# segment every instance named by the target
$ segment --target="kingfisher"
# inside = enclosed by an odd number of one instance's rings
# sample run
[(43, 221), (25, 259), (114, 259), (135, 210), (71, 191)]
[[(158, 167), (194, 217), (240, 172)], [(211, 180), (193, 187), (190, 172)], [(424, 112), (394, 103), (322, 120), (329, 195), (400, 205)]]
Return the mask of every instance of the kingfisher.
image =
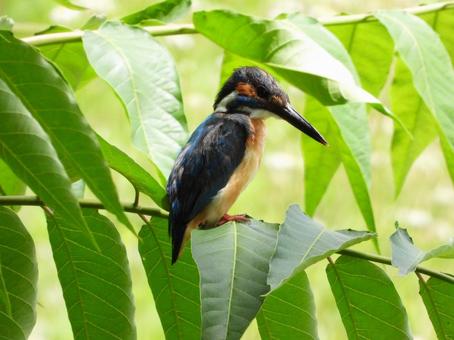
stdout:
[(186, 242), (190, 239), (191, 231), (196, 228), (213, 227), (232, 221), (247, 222), (246, 215), (228, 215), (227, 212), (252, 179), (257, 171), (263, 154), (266, 133), (265, 118), (274, 117), (283, 119), (293, 126), (322, 144), (327, 143), (319, 132), (291, 106), (289, 98), (270, 74), (257, 67), (241, 67), (236, 69), (221, 88), (215, 99), (214, 112), (197, 127), (178, 156), (168, 179), (167, 190), (170, 205), (169, 220), (169, 232), (172, 242), (172, 265), (176, 262)]

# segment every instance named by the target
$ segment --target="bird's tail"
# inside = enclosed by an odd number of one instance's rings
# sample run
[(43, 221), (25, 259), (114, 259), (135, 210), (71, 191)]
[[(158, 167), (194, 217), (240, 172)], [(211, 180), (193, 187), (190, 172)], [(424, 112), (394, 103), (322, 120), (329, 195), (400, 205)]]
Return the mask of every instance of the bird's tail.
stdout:
[(186, 225), (182, 226), (173, 226), (170, 228), (171, 232), (172, 242), (172, 265), (176, 262), (182, 254), (185, 246), (188, 240), (190, 239), (192, 230), (198, 227), (199, 223), (194, 220)]

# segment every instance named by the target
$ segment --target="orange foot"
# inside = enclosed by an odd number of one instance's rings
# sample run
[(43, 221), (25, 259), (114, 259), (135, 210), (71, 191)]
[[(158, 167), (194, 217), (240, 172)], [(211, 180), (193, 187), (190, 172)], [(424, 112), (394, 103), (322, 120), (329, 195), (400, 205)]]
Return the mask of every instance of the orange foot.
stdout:
[(248, 222), (249, 220), (249, 219), (246, 214), (234, 215), (232, 215), (224, 214), (222, 218), (219, 221), (217, 225), (219, 226), (229, 222), (235, 221), (236, 222)]

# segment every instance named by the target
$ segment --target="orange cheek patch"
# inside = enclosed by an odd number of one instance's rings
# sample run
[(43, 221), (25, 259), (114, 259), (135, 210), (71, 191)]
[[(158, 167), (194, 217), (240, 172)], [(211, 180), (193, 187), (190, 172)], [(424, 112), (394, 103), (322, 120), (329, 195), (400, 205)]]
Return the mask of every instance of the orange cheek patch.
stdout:
[(236, 89), (235, 89), (238, 93), (238, 94), (252, 97), (256, 97), (257, 95), (255, 89), (252, 85), (246, 83), (240, 82), (236, 87)]

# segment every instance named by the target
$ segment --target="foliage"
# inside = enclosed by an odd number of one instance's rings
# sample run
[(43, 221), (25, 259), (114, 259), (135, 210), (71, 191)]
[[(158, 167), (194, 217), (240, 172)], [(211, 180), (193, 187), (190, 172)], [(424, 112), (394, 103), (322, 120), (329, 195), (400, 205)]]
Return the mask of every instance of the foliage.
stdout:
[[(139, 215), (145, 222), (138, 236), (138, 248), (166, 339), (239, 339), (255, 317), (262, 339), (318, 338), (314, 298), (306, 268), (328, 257), (326, 276), (349, 338), (412, 338), (406, 311), (389, 275), (371, 261), (393, 265), (404, 275), (415, 270), (420, 286), (420, 294), (439, 339), (453, 339), (454, 277), (420, 267), (420, 263), (433, 257), (453, 258), (452, 242), (427, 252), (417, 249), (405, 229), (398, 228), (391, 237), (392, 259), (356, 252), (346, 252), (344, 248), (372, 239), (379, 251), (371, 194), (371, 149), (368, 108), (375, 109), (393, 119), (395, 126), (391, 152), (397, 193), (401, 190), (412, 164), (432, 140), (438, 136), (453, 181), (454, 147), (453, 67), (454, 47), (453, 3), (429, 5), (407, 11), (381, 11), (361, 17), (340, 16), (323, 23), (298, 13), (283, 14), (273, 19), (258, 18), (224, 10), (194, 12), (193, 26), (164, 24), (186, 13), (192, 2), (183, 0), (167, 0), (126, 16), (120, 22), (94, 16), (80, 31), (54, 25), (32, 37), (18, 39), (11, 33), (12, 19), (0, 17), (0, 204), (6, 206), (41, 205), (47, 218), (49, 239), (74, 339), (109, 338), (136, 339), (131, 278), (126, 249), (112, 221), (94, 209), (106, 209), (136, 234), (124, 211)], [(298, 206), (291, 206), (282, 225), (252, 219), (249, 223), (229, 223), (216, 228), (193, 231), (192, 242), (176, 265), (170, 266), (170, 246), (167, 230), (165, 182), (177, 154), (188, 136), (178, 75), (171, 53), (152, 35), (200, 33), (225, 50), (221, 73), (224, 80), (234, 67), (246, 64), (258, 65), (307, 94), (304, 113), (330, 142), (327, 149), (303, 137), (302, 146), (305, 160), (306, 216)], [(0, 206), (0, 335), (12, 339), (25, 339), (31, 333), (36, 317), (37, 266), (33, 241), (13, 209)], [(90, 127), (73, 93), (98, 76), (114, 90), (130, 121), (132, 142), (149, 160), (149, 172), (119, 148), (106, 141)], [(343, 230), (333, 231), (312, 219), (333, 177), (342, 163), (368, 231)], [(121, 204), (110, 170), (121, 174), (137, 192), (134, 205)], [(391, 94), (391, 112), (377, 97), (384, 89)], [(143, 209), (139, 207), (140, 192), (152, 199), (154, 207)], [(100, 202), (84, 202), (83, 192), (84, 184)], [(64, 6), (85, 10), (71, 1), (59, 0)], [(27, 187), (39, 197), (22, 197)], [(335, 260), (331, 258), (337, 251), (343, 254)]]

